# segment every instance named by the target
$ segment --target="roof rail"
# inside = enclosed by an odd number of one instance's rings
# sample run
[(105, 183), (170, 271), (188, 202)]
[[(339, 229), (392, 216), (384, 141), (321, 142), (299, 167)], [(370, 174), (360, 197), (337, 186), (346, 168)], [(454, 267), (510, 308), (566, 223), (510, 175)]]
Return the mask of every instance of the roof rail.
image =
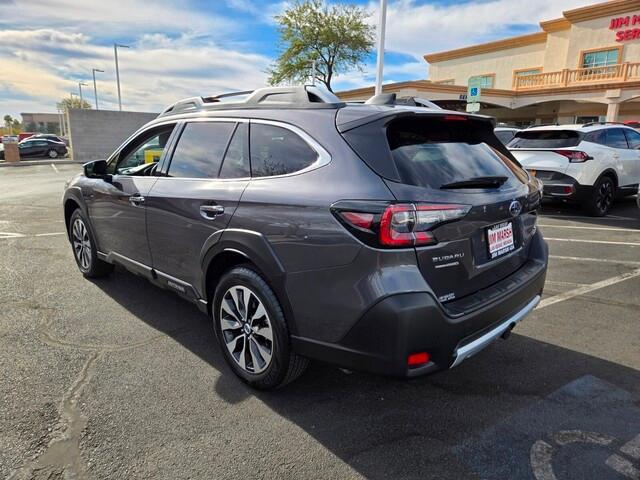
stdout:
[(410, 96), (399, 97), (394, 93), (383, 93), (370, 97), (367, 101), (363, 102), (368, 105), (395, 105), (418, 106), (441, 110), (442, 108), (436, 104), (426, 99)]
[(526, 127), (525, 129), (528, 129), (537, 127), (552, 126), (559, 126), (560, 124), (556, 122), (554, 123), (537, 124), (533, 124)]
[(591, 122), (583, 123), (582, 125), (583, 127), (597, 125), (605, 125), (609, 124), (618, 125), (626, 125), (622, 122), (602, 121), (599, 121), (595, 122)]
[[(204, 110), (258, 108), (339, 108), (345, 105), (337, 96), (325, 89), (312, 85), (302, 85), (304, 86), (281, 87), (270, 87), (262, 88), (251, 91), (240, 91), (204, 97), (193, 97), (180, 100), (163, 110), (159, 117), (181, 113), (190, 113)], [(248, 96), (246, 99), (234, 102), (222, 101), (221, 100), (235, 97)]]

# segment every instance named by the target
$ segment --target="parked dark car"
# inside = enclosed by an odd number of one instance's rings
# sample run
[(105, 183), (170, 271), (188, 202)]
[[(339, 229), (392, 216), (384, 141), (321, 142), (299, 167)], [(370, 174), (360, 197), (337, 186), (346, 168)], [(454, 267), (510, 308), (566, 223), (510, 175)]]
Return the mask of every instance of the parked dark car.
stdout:
[(331, 93), (311, 86), (258, 89), (244, 101), (233, 103), (233, 96), (196, 97), (177, 102), (130, 137), (109, 159), (91, 162), (68, 184), (64, 196), (65, 221), (78, 268), (87, 277), (107, 275), (116, 263), (196, 303), (202, 311), (210, 314), (221, 349), (233, 372), (255, 388), (270, 388), (285, 384), (300, 375), (311, 358), (354, 369), (408, 378), (455, 366), (510, 330), (537, 305), (544, 285), (547, 263), (547, 246), (535, 224), (541, 196), (540, 188), (495, 136), (491, 118), (435, 109), (392, 105), (345, 104)]
[(38, 133), (33, 135), (28, 139), (46, 139), (54, 141), (60, 143), (62, 143), (68, 146), (68, 141), (67, 139), (54, 134), (44, 133)]
[[(38, 157), (42, 157), (54, 159), (63, 156), (67, 154), (67, 149), (66, 144), (47, 139), (35, 139), (29, 138), (22, 141), (18, 144), (21, 159)], [(0, 149), (0, 159), (4, 159), (4, 151)]]

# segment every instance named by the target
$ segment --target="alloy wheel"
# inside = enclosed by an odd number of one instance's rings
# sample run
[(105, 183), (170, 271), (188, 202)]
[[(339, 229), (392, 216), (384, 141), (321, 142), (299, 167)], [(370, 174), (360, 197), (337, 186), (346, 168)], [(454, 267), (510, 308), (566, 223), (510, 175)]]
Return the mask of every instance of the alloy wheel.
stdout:
[(53, 159), (58, 157), (58, 152), (54, 150), (50, 150), (48, 156)]
[(611, 206), (613, 202), (613, 186), (612, 181), (606, 180), (600, 183), (596, 196), (596, 205), (600, 212), (606, 212)]
[(244, 370), (249, 373), (258, 374), (267, 369), (271, 362), (274, 347), (273, 330), (269, 316), (264, 306), (256, 294), (250, 288), (240, 285), (236, 285), (228, 289), (222, 297), (219, 314), (220, 327), (225, 345), (234, 361)]
[(89, 270), (91, 265), (91, 244), (88, 231), (83, 221), (79, 217), (73, 222), (72, 231), (72, 238), (74, 253), (78, 262), (83, 270)]

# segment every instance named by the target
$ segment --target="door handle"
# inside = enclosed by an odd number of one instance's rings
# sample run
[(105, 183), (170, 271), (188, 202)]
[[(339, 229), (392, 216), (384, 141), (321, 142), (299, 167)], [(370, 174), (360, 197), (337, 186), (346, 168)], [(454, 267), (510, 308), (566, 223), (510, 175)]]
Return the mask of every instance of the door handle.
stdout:
[(145, 201), (145, 197), (141, 196), (142, 195), (134, 194), (136, 195), (132, 195), (129, 197), (129, 201), (130, 205), (135, 206), (141, 206)]
[(615, 153), (612, 155), (614, 159), (619, 159), (620, 155), (619, 157), (619, 154)]
[(220, 215), (224, 213), (224, 206), (220, 205), (200, 205), (200, 213), (202, 217), (206, 219), (211, 220)]

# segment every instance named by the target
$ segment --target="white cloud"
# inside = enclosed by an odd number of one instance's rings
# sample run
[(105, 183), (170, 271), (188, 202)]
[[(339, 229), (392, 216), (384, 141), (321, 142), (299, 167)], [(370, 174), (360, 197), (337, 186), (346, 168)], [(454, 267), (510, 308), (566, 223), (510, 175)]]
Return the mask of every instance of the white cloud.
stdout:
[[(419, 5), (413, 0), (399, 0), (389, 3), (387, 17), (386, 50), (407, 53), (419, 58), (425, 54), (469, 45), (497, 38), (514, 25), (530, 25), (536, 28), (540, 20), (546, 20), (561, 17), (562, 11), (592, 3), (600, 3), (601, 0), (494, 0), (483, 2), (468, 2), (461, 4), (438, 5), (430, 4)], [(368, 9), (376, 12), (370, 19), (373, 24), (377, 23), (377, 11), (378, 3), (371, 1)]]

